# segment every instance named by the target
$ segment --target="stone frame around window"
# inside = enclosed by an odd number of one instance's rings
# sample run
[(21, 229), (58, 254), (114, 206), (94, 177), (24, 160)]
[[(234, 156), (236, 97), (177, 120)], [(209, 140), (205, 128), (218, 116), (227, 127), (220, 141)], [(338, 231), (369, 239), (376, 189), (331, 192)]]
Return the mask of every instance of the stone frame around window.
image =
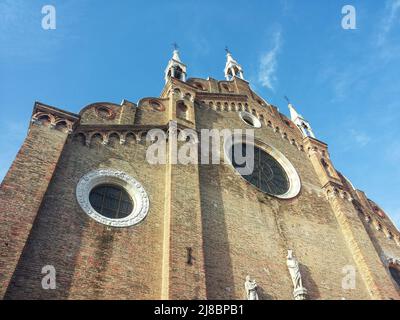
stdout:
[[(148, 213), (149, 207), (149, 198), (143, 186), (135, 179), (124, 172), (119, 170), (109, 169), (99, 169), (90, 172), (83, 176), (79, 181), (76, 190), (76, 196), (79, 204), (86, 214), (98, 222), (108, 226), (117, 227), (129, 227), (137, 224), (144, 220)], [(96, 211), (90, 203), (89, 198), (90, 192), (97, 186), (98, 186), (103, 184), (112, 184), (124, 188), (130, 196), (133, 202), (133, 209), (130, 215), (124, 218), (118, 219), (107, 218)]]
[[(272, 146), (258, 139), (254, 139), (254, 146), (260, 148), (274, 158), (283, 168), (286, 173), (289, 180), (289, 190), (285, 194), (281, 195), (276, 195), (270, 194), (261, 190), (257, 186), (251, 185), (253, 187), (264, 194), (266, 194), (276, 198), (285, 200), (294, 198), (300, 193), (301, 187), (301, 181), (299, 176), (295, 168), (292, 164), (282, 153)], [(242, 143), (247, 143), (250, 141), (246, 139), (246, 134), (237, 134), (224, 141), (224, 157), (235, 172), (238, 173), (233, 165), (229, 155), (230, 155), (230, 150), (232, 143), (227, 143), (233, 141), (233, 144)], [(240, 178), (249, 183), (244, 177), (239, 174)]]
[(258, 129), (262, 127), (262, 125), (260, 121), (257, 117), (250, 113), (246, 111), (240, 111), (239, 114), (240, 119), (248, 126)]

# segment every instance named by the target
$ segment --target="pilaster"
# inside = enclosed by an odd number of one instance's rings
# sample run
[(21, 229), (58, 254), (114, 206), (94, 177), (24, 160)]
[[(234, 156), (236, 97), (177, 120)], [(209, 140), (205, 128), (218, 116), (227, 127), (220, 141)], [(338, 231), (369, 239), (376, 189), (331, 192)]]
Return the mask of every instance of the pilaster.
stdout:
[(346, 244), (355, 262), (357, 269), (369, 292), (372, 299), (400, 299), (400, 296), (390, 279), (390, 277), (381, 260), (352, 202), (353, 200), (351, 194), (346, 191), (330, 159), (326, 144), (311, 137), (305, 137), (304, 143), (310, 159), (318, 176), (339, 226)]

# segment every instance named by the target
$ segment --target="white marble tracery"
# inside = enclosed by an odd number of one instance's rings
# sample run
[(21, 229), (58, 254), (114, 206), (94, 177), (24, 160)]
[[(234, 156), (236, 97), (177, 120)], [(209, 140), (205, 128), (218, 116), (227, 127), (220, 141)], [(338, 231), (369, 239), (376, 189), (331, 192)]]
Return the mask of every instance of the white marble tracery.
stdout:
[[(109, 226), (118, 227), (128, 227), (139, 223), (146, 217), (149, 209), (149, 198), (144, 188), (138, 181), (122, 171), (111, 169), (98, 169), (90, 172), (81, 178), (77, 186), (76, 193), (78, 202), (85, 213), (98, 222)], [(132, 199), (133, 203), (133, 209), (130, 215), (124, 218), (118, 219), (107, 218), (96, 211), (90, 203), (89, 198), (90, 193), (93, 188), (102, 184), (113, 184), (124, 188), (128, 193)]]

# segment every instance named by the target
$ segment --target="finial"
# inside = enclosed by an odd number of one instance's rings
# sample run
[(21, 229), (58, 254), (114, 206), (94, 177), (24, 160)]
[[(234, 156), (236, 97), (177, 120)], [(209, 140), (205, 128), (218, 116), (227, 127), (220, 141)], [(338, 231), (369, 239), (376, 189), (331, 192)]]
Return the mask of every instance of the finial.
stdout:
[(225, 50), (227, 54), (231, 54), (230, 53), (228, 46), (225, 46)]
[(178, 50), (179, 48), (178, 44), (176, 42), (175, 41), (172, 45), (174, 49), (174, 50)]
[(291, 104), (289, 98), (285, 95), (284, 97), (285, 99), (288, 103), (289, 104)]

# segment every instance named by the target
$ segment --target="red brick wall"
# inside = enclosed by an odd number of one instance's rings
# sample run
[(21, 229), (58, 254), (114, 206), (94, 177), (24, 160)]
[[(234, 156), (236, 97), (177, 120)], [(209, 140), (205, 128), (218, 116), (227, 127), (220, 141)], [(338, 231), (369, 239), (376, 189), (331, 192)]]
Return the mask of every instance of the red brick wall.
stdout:
[(27, 136), (10, 169), (2, 182), (0, 190), (0, 297), (3, 297), (7, 288), (29, 235), (33, 224), (37, 215), (45, 193), (51, 180), (68, 135), (67, 133), (52, 129), (48, 126), (42, 126), (32, 125)]

